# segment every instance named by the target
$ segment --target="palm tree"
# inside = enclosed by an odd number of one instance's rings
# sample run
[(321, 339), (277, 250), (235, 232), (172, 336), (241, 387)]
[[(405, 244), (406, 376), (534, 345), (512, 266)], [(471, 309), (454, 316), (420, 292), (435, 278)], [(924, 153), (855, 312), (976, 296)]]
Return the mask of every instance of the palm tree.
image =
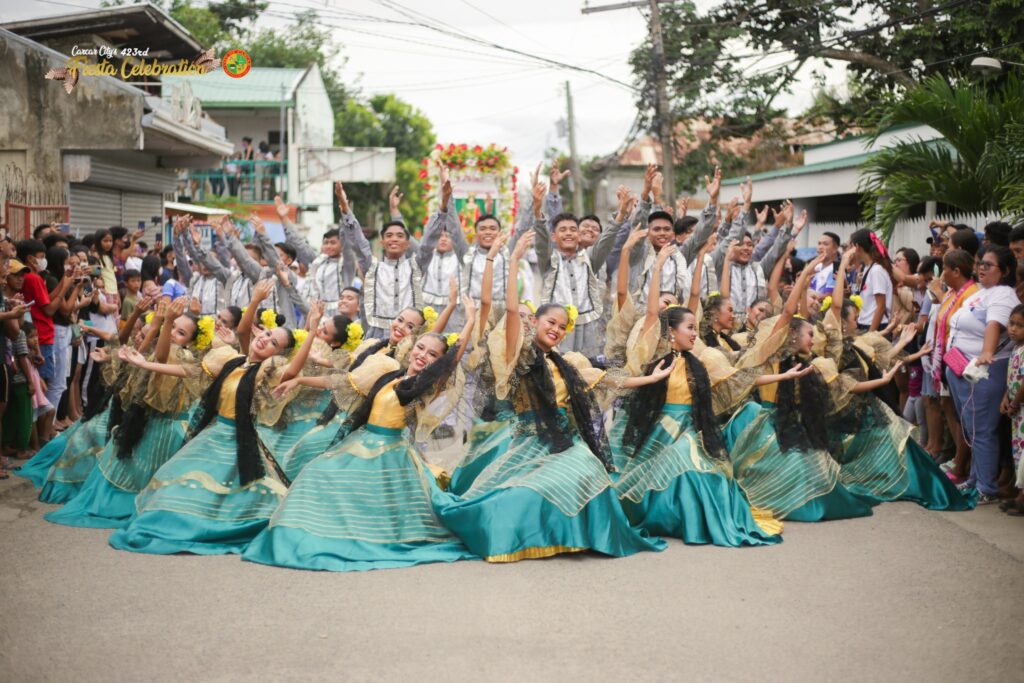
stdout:
[(911, 124), (931, 126), (945, 139), (928, 141), (919, 139), (884, 149), (873, 155), (862, 166), (861, 192), (864, 215), (886, 239), (896, 222), (909, 207), (928, 201), (937, 201), (965, 212), (996, 213), (1024, 217), (1024, 83), (1014, 75), (1009, 75), (999, 87), (987, 89), (980, 85), (968, 83), (951, 84), (937, 74), (905, 93), (902, 99), (884, 105), (876, 113), (878, 123), (870, 142), (874, 143), (882, 133), (896, 126)]

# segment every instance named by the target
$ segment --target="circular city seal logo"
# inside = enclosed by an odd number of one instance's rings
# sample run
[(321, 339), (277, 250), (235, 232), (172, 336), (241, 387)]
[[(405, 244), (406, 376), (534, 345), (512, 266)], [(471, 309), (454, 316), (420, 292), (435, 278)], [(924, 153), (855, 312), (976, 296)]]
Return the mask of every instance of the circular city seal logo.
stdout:
[(248, 53), (243, 50), (237, 49), (233, 49), (226, 53), (222, 60), (223, 70), (229, 77), (236, 78), (240, 78), (248, 74), (252, 67), (252, 61)]

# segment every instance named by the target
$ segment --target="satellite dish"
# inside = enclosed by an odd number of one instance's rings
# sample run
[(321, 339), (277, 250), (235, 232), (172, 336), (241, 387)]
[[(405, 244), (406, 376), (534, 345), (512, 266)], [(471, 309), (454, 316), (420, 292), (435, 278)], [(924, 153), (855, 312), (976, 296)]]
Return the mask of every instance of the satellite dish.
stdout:
[(1002, 62), (998, 59), (990, 57), (977, 57), (972, 60), (971, 65), (972, 68), (987, 74), (995, 74), (1002, 71)]

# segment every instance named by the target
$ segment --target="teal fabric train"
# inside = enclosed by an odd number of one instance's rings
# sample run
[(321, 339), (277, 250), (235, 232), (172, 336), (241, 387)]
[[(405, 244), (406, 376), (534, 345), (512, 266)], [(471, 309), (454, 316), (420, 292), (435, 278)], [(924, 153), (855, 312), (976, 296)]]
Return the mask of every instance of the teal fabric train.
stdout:
[(448, 495), (448, 502), (440, 510), (441, 519), (474, 553), (490, 561), (507, 561), (546, 556), (569, 551), (593, 550), (610, 556), (625, 556), (644, 551), (660, 551), (666, 546), (663, 540), (649, 537), (631, 525), (618, 499), (611, 479), (600, 461), (578, 435), (574, 434), (573, 445), (562, 452), (552, 453), (535, 431), (532, 416), (520, 415), (508, 448), (483, 470), (463, 496)]
[(244, 551), (242, 559), (265, 564), (313, 570), (350, 571), (403, 567), (426, 563), (478, 559), (440, 523), (433, 512), (441, 493), (434, 478), (402, 431), (371, 425), (358, 429), (308, 464), (294, 482), (269, 524)]
[[(651, 534), (675, 537), (689, 544), (712, 544), (729, 547), (767, 545), (781, 542), (781, 526), (768, 515), (761, 515), (764, 529), (757, 523), (746, 495), (731, 476), (731, 467), (708, 456), (693, 425), (691, 406), (682, 404), (665, 404), (659, 419), (651, 433), (635, 454), (628, 452), (621, 440), (624, 428), (612, 429), (612, 450), (617, 466), (622, 462), (622, 472), (615, 483), (621, 502), (631, 522)], [(627, 415), (621, 412), (616, 423), (626, 422)]]
[(723, 432), (733, 465), (734, 476), (753, 506), (770, 511), (776, 518), (792, 521), (812, 522), (870, 516), (872, 512), (869, 502), (847, 490), (839, 480), (839, 465), (827, 451), (811, 449), (783, 451), (777, 442), (774, 404), (767, 403), (763, 406), (751, 401), (742, 407), (726, 425)]
[(182, 447), (187, 431), (188, 414), (168, 415), (150, 412), (142, 437), (136, 445), (131, 458), (122, 459), (117, 456), (118, 448), (113, 440), (107, 443), (99, 457), (97, 466), (93, 469), (79, 493), (64, 506), (43, 516), (47, 520), (61, 525), (100, 528), (118, 528), (126, 525), (135, 511), (135, 497), (149, 482), (156, 471)]
[(47, 480), (39, 494), (39, 500), (44, 503), (57, 504), (64, 504), (77, 494), (97, 463), (97, 456), (108, 440), (107, 431), (110, 410), (109, 405), (105, 410), (87, 422), (68, 437), (67, 443), (61, 455), (48, 472)]
[(266, 525), (286, 490), (283, 484), (270, 472), (261, 479), (242, 485), (238, 474), (235, 425), (233, 420), (218, 416), (213, 422), (194, 437), (157, 471), (149, 483), (136, 497), (136, 514), (126, 527), (114, 532), (109, 542), (117, 549), (156, 554), (187, 552), (198, 554), (218, 554), (241, 553), (245, 547)]

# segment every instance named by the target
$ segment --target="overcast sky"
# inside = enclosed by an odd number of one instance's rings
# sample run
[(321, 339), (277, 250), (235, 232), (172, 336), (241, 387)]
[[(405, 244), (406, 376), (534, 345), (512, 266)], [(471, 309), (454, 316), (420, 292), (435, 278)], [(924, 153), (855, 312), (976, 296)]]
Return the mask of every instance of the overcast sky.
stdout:
[[(574, 96), (579, 154), (585, 159), (614, 151), (627, 135), (636, 112), (632, 91), (598, 76), (544, 64), (533, 59), (478, 45), (422, 26), (395, 24), (437, 22), (452, 30), (536, 56), (587, 68), (628, 84), (632, 81), (628, 60), (631, 50), (643, 40), (647, 23), (636, 9), (582, 15), (583, 0), (434, 0), (428, 3), (403, 0), (273, 0), (260, 22), (267, 26), (286, 26), (290, 16), (304, 7), (317, 8), (323, 25), (331, 30), (346, 59), (343, 74), (365, 94), (393, 92), (421, 109), (433, 123), (439, 141), (507, 145), (520, 168), (535, 165), (550, 145), (568, 149), (568, 141), (558, 136), (556, 121), (565, 116), (564, 82), (569, 80)], [(0, 22), (64, 13), (100, 6), (100, 0), (0, 0)], [(810, 85), (780, 102), (797, 112), (811, 101)], [(758, 64), (760, 70), (787, 59), (782, 55)], [(837, 69), (830, 80), (842, 83), (842, 71)], [(394, 7), (409, 9), (415, 16), (404, 16)], [(591, 0), (595, 6), (620, 0)]]

